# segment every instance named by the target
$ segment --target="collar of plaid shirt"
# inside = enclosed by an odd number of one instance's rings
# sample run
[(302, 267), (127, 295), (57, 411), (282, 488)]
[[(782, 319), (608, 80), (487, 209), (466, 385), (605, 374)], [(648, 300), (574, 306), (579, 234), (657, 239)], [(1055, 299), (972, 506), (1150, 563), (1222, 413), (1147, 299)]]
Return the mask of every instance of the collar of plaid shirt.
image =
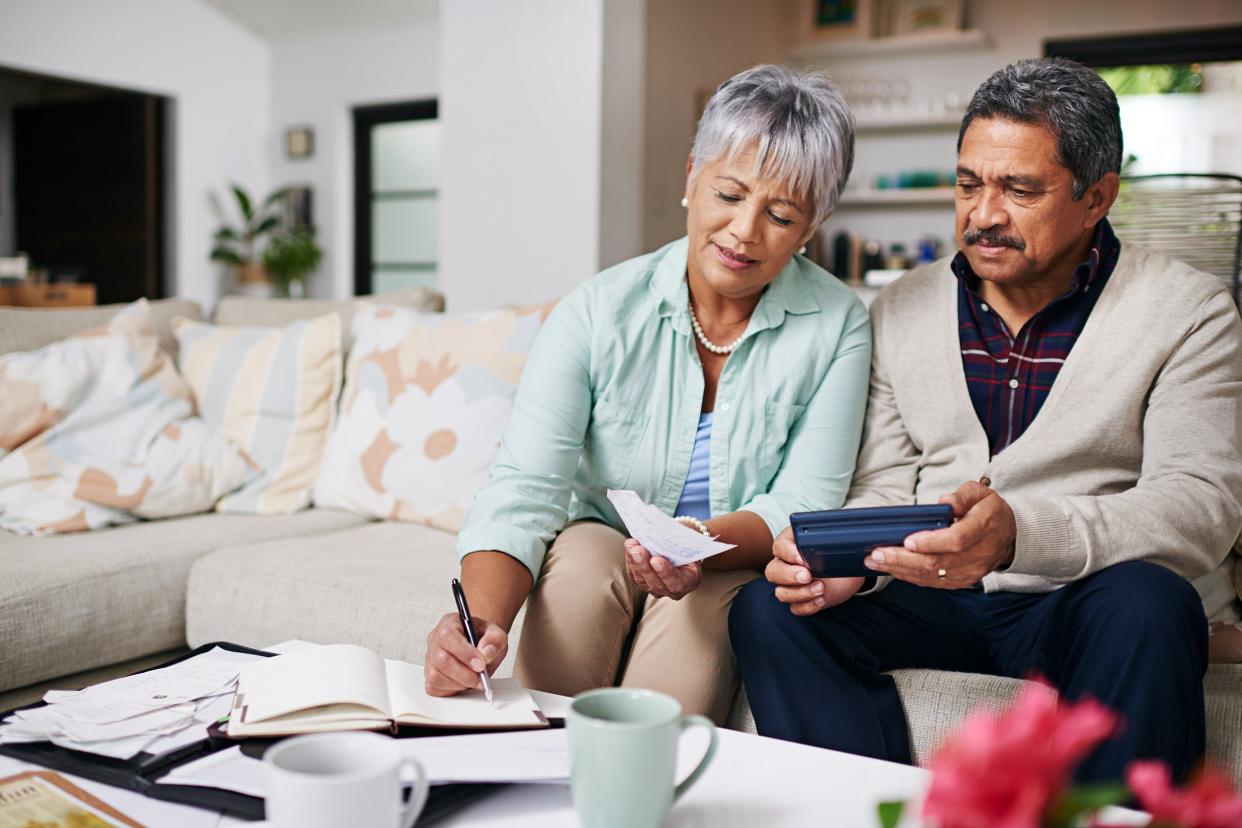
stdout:
[(1035, 314), (1015, 336), (1009, 332), (1000, 316), (983, 301), (978, 292), (980, 278), (973, 273), (963, 253), (959, 251), (950, 265), (958, 280), (958, 322), (963, 368), (973, 406), (986, 433), (993, 457), (1019, 438), (1036, 417), (1117, 262), (1121, 245), (1106, 218), (1097, 223), (1088, 257), (1076, 267), (1070, 288)]

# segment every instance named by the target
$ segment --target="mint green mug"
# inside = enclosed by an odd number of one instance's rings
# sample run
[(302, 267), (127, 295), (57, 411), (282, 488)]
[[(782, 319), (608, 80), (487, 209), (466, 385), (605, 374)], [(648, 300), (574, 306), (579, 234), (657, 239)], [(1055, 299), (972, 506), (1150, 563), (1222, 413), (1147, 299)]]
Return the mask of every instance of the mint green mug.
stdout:
[[(571, 765), (571, 784), (574, 803), (582, 828), (660, 828), (671, 806), (700, 778), (716, 753), (716, 731), (712, 721), (701, 715), (682, 716), (680, 704), (669, 695), (645, 689), (606, 688), (579, 693), (572, 703), (567, 720)], [(710, 744), (694, 771), (682, 783), (674, 785), (677, 750), (682, 732), (697, 725), (709, 730)]]

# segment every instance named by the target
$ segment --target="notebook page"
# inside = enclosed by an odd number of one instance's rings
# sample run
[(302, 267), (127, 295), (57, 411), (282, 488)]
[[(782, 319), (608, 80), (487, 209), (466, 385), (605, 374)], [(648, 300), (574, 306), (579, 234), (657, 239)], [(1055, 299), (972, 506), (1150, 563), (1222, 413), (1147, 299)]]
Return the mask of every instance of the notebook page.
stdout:
[(389, 700), (383, 659), (365, 648), (344, 644), (324, 646), (277, 656), (247, 665), (242, 670), (238, 691), (245, 709), (245, 722), (254, 722), (303, 710), (336, 704), (351, 704), (371, 709), (384, 718), (389, 717)]
[(460, 695), (446, 698), (432, 697), (426, 693), (423, 667), (405, 662), (386, 659), (390, 695), (393, 701), (395, 719), (412, 724), (423, 723), (462, 727), (505, 727), (542, 726), (546, 724), (530, 694), (512, 678), (491, 679), (495, 705), (488, 703), (481, 690), (469, 691)]

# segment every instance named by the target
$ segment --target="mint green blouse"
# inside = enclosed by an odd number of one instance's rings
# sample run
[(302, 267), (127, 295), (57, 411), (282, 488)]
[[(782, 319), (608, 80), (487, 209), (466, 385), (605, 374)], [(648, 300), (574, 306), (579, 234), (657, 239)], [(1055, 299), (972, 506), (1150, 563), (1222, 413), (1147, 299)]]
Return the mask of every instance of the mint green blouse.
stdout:
[[(481, 550), (500, 550), (523, 562), (537, 579), (548, 544), (571, 521), (592, 517), (625, 531), (606, 495), (607, 488), (628, 488), (671, 515), (688, 476), (705, 383), (689, 319), (686, 273), (688, 242), (684, 237), (654, 252), (617, 265), (582, 284), (558, 304), (544, 324), (528, 358), (498, 455), (457, 539), (459, 557)], [(839, 507), (844, 501), (855, 465), (868, 392), (871, 334), (867, 311), (851, 290), (806, 258), (795, 256), (763, 293), (741, 341), (724, 366), (717, 389), (709, 462), (710, 511), (714, 516), (744, 509), (760, 515), (775, 536), (788, 525), (791, 512)]]

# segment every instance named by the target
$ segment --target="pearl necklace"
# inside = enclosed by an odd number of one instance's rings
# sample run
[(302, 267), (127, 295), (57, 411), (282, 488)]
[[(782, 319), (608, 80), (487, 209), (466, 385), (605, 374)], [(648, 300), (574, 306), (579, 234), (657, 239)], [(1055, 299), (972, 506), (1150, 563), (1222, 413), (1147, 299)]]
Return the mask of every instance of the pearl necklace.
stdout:
[(699, 342), (710, 352), (723, 355), (732, 353), (742, 340), (745, 334), (745, 331), (732, 342), (727, 345), (718, 345), (711, 341), (705, 334), (700, 325), (691, 302), (689, 308), (692, 328)]

